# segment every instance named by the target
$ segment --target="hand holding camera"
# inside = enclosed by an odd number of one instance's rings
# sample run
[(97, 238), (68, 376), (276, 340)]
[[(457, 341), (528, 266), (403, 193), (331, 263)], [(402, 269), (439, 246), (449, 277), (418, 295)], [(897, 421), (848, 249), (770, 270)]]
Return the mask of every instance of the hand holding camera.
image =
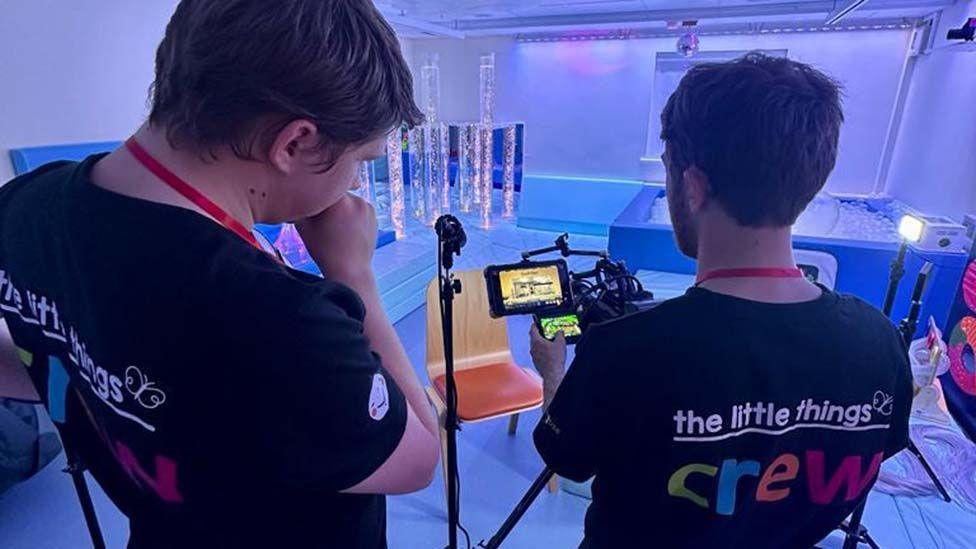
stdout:
[(533, 324), (529, 329), (530, 353), (533, 363), (543, 380), (544, 396), (544, 406), (547, 407), (563, 378), (566, 368), (567, 341), (562, 331), (558, 331), (552, 339), (548, 339), (541, 334), (537, 325)]

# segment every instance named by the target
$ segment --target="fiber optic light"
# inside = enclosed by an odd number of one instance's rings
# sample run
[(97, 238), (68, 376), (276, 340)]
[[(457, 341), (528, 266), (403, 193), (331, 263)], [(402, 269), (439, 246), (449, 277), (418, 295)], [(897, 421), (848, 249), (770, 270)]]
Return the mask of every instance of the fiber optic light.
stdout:
[(925, 226), (925, 222), (923, 220), (911, 215), (906, 215), (901, 218), (898, 229), (899, 233), (906, 241), (916, 243), (921, 240)]

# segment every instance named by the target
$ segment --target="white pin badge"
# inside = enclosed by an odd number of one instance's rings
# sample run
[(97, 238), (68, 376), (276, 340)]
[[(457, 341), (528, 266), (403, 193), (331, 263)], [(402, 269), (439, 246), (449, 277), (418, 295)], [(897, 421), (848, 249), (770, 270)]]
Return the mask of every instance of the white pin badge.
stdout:
[(373, 378), (369, 401), (369, 414), (372, 419), (376, 421), (383, 420), (389, 409), (389, 396), (387, 384), (385, 378), (380, 374), (375, 374)]

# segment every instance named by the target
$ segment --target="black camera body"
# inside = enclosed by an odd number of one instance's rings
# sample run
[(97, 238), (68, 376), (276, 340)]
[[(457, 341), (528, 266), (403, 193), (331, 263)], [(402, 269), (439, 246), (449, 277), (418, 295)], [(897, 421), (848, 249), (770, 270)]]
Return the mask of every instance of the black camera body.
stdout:
[[(575, 343), (591, 324), (603, 322), (652, 307), (657, 304), (651, 292), (644, 290), (639, 280), (630, 273), (622, 261), (612, 261), (605, 251), (571, 250), (568, 244), (568, 235), (564, 234), (557, 238), (554, 246), (523, 253), (523, 260), (519, 263), (489, 266), (484, 270), (491, 315), (496, 318), (511, 315), (532, 314), (541, 334), (550, 340), (561, 330), (568, 343)], [(578, 273), (570, 272), (564, 259), (544, 261), (531, 261), (530, 257), (558, 251), (565, 257), (577, 255), (598, 257), (592, 270)]]

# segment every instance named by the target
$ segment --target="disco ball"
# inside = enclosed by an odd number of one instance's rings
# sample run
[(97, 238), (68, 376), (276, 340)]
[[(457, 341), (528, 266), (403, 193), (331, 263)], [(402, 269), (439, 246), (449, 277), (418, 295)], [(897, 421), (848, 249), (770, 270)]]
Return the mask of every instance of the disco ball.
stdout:
[(686, 57), (693, 57), (699, 50), (699, 37), (692, 33), (688, 33), (683, 35), (677, 40), (676, 51)]

